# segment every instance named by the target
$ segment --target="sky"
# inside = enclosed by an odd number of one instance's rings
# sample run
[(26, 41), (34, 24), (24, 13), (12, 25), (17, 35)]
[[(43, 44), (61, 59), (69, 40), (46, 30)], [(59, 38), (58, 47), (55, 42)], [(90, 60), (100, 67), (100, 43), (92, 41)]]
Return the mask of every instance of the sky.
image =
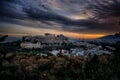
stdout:
[(78, 38), (82, 38), (89, 39), (101, 37), (106, 35), (113, 34), (120, 31), (119, 21), (120, 19), (119, 12), (120, 14), (120, 5), (119, 7), (120, 0), (0, 0), (0, 35), (20, 36), (31, 35), (43, 35), (44, 33), (61, 34), (62, 34), (69, 37)]

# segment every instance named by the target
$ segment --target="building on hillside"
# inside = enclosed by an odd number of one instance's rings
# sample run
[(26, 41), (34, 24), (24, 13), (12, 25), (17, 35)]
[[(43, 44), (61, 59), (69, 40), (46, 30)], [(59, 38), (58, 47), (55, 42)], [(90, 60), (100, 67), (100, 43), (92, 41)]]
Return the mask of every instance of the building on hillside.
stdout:
[(41, 43), (37, 42), (39, 43), (35, 43), (25, 42), (24, 44), (24, 42), (19, 45), (23, 48), (41, 48), (41, 46), (42, 48)]
[(21, 47), (24, 48), (38, 48), (51, 47), (59, 47), (66, 43), (67, 44), (69, 42), (67, 37), (66, 37), (63, 35), (62, 34), (58, 35), (47, 33), (45, 33), (43, 37), (42, 35), (40, 36), (24, 36), (22, 40)]

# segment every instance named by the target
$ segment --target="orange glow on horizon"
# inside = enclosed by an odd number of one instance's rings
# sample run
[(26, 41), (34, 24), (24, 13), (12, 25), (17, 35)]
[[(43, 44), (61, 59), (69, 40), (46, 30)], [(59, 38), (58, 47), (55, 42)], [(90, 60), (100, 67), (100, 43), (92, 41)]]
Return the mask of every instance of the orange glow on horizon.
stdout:
[[(57, 34), (62, 34), (69, 37), (75, 38), (88, 39), (93, 39), (101, 37), (106, 35), (108, 34), (84, 34), (82, 33), (68, 32), (60, 30), (47, 29), (39, 28), (38, 29), (27, 27), (29, 28), (26, 27), (24, 28), (22, 28), (18, 29), (22, 32), (18, 33), (20, 32), (15, 32), (11, 33), (13, 32), (9, 33), (9, 32), (0, 33), (0, 35), (6, 35), (18, 37), (29, 35), (35, 36), (36, 35), (44, 35), (44, 33), (49, 33), (59, 35)], [(15, 27), (14, 29), (13, 27), (14, 30), (11, 31), (16, 31)]]
[(74, 33), (67, 33), (64, 35), (71, 37), (76, 38), (89, 39), (94, 39), (105, 36), (105, 34), (86, 34)]
[[(94, 39), (105, 36), (105, 34), (84, 34), (76, 33), (66, 32), (62, 32), (62, 34), (68, 37), (75, 38), (88, 39)], [(33, 34), (9, 34), (10, 37), (11, 36), (18, 37), (22, 36), (29, 35), (35, 36), (36, 34), (31, 35)], [(56, 35), (59, 34), (58, 32)], [(8, 35), (8, 34), (4, 34), (7, 35)], [(53, 34), (55, 34), (54, 32)], [(52, 33), (51, 32), (51, 34), (52, 34)], [(61, 34), (61, 33), (60, 32), (60, 34)]]

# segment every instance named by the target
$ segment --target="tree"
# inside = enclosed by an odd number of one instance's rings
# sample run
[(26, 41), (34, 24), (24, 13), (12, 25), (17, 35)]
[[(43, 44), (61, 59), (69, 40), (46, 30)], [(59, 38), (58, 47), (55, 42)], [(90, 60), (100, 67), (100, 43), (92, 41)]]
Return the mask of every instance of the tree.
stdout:
[(9, 36), (7, 35), (0, 37), (0, 42), (6, 41), (4, 40)]
[(120, 41), (116, 42), (115, 48), (117, 49), (113, 52), (112, 65), (113, 65), (112, 69), (114, 73), (114, 76), (116, 80), (120, 80), (120, 75), (119, 77), (120, 71)]
[[(2, 65), (4, 60), (6, 60), (8, 61), (17, 55), (13, 54), (8, 54), (8, 51), (10, 50), (7, 50), (3, 48), (4, 49), (0, 49), (0, 72), (3, 68), (3, 66)], [(0, 42), (6, 41), (4, 40), (9, 36), (7, 35), (0, 37)]]

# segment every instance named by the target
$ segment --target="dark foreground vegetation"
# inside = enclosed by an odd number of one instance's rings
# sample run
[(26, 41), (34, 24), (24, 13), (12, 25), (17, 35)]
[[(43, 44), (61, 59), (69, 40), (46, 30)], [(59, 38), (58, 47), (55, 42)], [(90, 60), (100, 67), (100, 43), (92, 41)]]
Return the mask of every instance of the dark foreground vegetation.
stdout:
[(16, 53), (5, 50), (0, 50), (0, 80), (120, 80), (120, 75), (119, 77), (120, 71), (120, 42), (117, 42), (115, 46), (114, 47), (116, 48), (111, 55), (103, 54), (98, 56), (98, 55), (83, 57), (84, 56), (77, 57), (59, 56), (61, 57), (53, 56), (51, 55), (47, 57), (35, 56), (35, 55), (28, 52), (25, 53), (17, 52)]
[(50, 56), (45, 58), (40, 56), (35, 56), (32, 54), (27, 53), (25, 54), (19, 54), (13, 55), (12, 53), (8, 53), (3, 57), (1, 54), (0, 61), (0, 76), (1, 80), (120, 80), (119, 74), (120, 70), (120, 52), (119, 47), (120, 49), (120, 45), (118, 42), (116, 45), (116, 49), (113, 53), (112, 55), (107, 55), (105, 54), (98, 56), (97, 55), (91, 56), (90, 55), (86, 58), (82, 57), (71, 57), (63, 56), (65, 57)]

